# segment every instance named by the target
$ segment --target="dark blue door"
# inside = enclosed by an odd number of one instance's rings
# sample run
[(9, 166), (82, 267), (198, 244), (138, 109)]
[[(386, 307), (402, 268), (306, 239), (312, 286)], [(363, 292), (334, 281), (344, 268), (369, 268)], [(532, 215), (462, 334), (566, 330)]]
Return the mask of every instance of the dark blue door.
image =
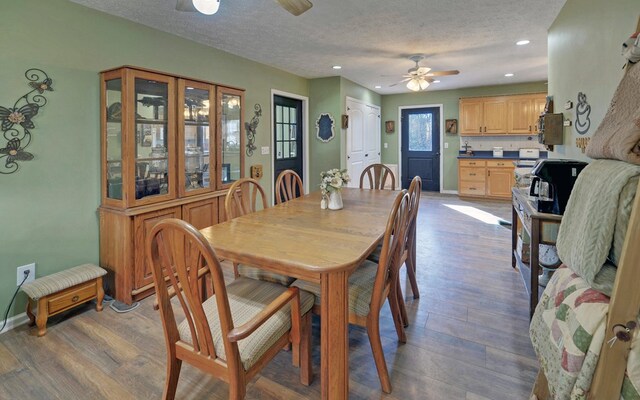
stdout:
[(440, 115), (440, 109), (436, 106), (426, 108), (403, 109), (401, 113), (402, 155), (402, 188), (408, 188), (413, 177), (417, 175), (421, 177), (423, 185), (423, 190), (434, 191), (440, 190)]

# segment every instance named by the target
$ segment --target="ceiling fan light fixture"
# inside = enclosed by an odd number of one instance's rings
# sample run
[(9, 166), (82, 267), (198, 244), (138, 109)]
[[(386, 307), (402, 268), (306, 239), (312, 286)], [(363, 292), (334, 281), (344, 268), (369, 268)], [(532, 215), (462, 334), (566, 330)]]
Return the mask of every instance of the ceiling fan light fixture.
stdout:
[(192, 0), (193, 5), (197, 11), (205, 15), (211, 15), (215, 14), (218, 10), (220, 5), (220, 0)]
[(411, 90), (414, 91), (420, 91), (421, 89), (420, 83), (418, 79), (414, 78), (408, 81), (406, 87)]
[(426, 79), (422, 79), (419, 81), (420, 89), (421, 90), (426, 90), (430, 84)]

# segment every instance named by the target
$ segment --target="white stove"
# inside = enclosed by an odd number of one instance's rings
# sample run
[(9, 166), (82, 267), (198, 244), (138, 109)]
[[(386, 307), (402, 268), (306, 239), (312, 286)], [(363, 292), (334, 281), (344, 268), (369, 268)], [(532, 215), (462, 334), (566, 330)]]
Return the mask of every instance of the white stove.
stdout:
[(530, 184), (532, 176), (531, 175), (531, 171), (537, 162), (540, 156), (540, 152), (539, 149), (519, 149), (519, 158), (514, 163), (516, 167), (514, 171), (515, 181), (515, 186), (522, 188), (528, 188)]

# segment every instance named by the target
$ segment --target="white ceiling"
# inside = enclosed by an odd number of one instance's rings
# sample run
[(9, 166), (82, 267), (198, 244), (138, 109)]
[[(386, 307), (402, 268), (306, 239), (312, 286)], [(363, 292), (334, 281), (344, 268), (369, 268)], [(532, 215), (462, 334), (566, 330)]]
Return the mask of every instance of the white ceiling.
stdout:
[[(315, 6), (297, 18), (283, 10), (274, 0), (221, 0), (220, 10), (213, 16), (175, 11), (176, 0), (70, 0), (76, 3), (164, 31), (307, 78), (315, 78), (340, 75), (380, 94), (404, 93), (410, 92), (403, 83), (392, 87), (413, 64), (407, 56), (418, 53), (428, 56), (421, 64), (436, 70), (459, 69), (460, 75), (440, 77), (441, 82), (432, 84), (428, 91), (522, 82), (543, 81), (547, 80), (547, 30), (567, 0), (312, 0)], [(514, 42), (526, 38), (532, 42), (525, 46), (516, 46)], [(336, 63), (344, 68), (338, 71), (331, 69)], [(514, 77), (506, 78), (504, 73), (514, 73)], [(382, 89), (374, 89), (374, 85), (382, 85)]]

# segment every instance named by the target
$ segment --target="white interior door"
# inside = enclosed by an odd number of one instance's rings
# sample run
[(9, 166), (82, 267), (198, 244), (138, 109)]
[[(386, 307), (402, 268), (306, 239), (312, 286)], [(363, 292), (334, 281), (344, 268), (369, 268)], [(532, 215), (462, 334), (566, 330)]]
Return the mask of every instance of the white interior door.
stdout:
[(380, 140), (381, 142), (380, 133), (381, 126), (380, 117), (380, 108), (377, 106), (365, 105), (365, 129), (364, 133), (365, 143), (365, 162), (366, 166), (377, 163), (380, 163), (381, 158), (380, 153)]
[(360, 104), (347, 97), (347, 113), (348, 117), (347, 140), (347, 147), (346, 151), (347, 159), (347, 169), (351, 178), (350, 187), (359, 187), (359, 177), (365, 166), (365, 115)]

